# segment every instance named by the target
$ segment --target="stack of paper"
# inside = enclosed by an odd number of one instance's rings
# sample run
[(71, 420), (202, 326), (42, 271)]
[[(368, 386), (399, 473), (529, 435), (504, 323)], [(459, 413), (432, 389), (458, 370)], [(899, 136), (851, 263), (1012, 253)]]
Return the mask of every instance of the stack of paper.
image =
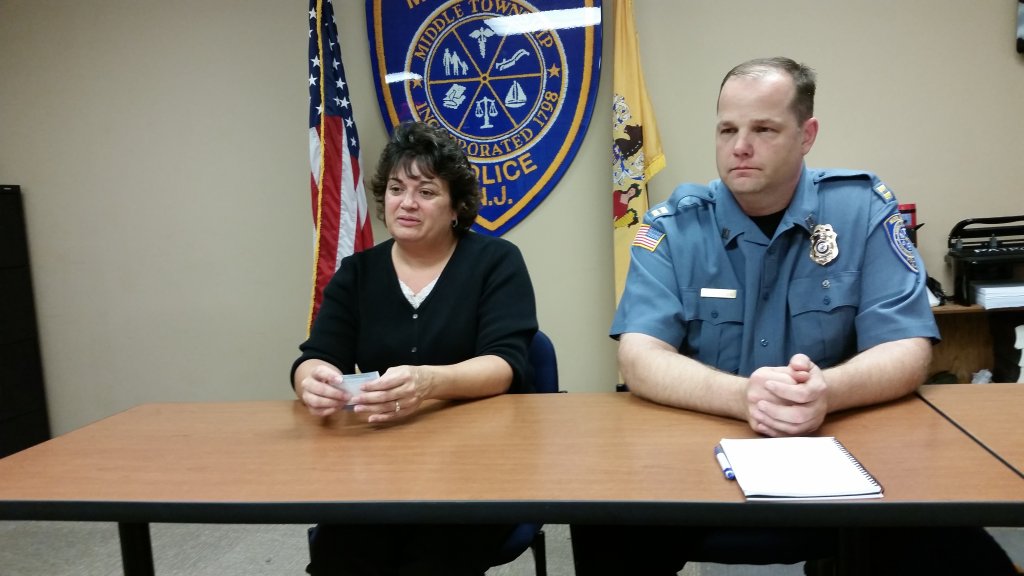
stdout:
[(976, 282), (972, 284), (975, 291), (975, 302), (987, 309), (1024, 307), (1024, 283), (1020, 282)]

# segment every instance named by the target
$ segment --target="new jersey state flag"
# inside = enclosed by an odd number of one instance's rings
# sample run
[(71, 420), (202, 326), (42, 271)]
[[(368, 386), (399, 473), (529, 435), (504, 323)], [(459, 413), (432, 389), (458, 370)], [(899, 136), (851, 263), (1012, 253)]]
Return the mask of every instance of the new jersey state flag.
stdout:
[(323, 291), (344, 257), (373, 246), (373, 241), (359, 154), (359, 140), (353, 116), (332, 7), (330, 0), (310, 0), (309, 19), (309, 146), (311, 170), (311, 195), (315, 234), (314, 276), (308, 323), (310, 328), (320, 308)]
[(615, 301), (617, 305), (622, 295), (630, 260), (630, 248), (649, 207), (647, 181), (665, 166), (665, 159), (656, 127), (653, 110), (647, 94), (640, 62), (638, 41), (633, 18), (633, 0), (615, 0), (615, 19), (613, 75), (612, 133), (613, 137), (612, 156), (613, 236), (615, 286)]

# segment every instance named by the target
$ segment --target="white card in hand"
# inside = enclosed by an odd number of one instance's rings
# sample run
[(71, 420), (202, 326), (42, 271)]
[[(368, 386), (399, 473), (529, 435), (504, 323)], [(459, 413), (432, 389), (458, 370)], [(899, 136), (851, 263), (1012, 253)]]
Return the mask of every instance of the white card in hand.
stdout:
[(342, 375), (343, 379), (341, 385), (337, 387), (348, 392), (354, 397), (358, 395), (362, 392), (361, 388), (362, 384), (372, 381), (380, 377), (377, 371), (354, 374), (348, 374)]

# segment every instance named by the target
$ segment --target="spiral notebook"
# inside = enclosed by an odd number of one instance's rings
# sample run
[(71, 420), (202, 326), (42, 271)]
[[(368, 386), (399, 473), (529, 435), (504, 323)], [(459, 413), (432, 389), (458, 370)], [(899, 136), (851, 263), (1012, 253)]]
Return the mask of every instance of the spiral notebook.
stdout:
[(792, 437), (786, 438), (724, 439), (719, 443), (747, 500), (808, 500), (882, 498), (883, 488), (856, 458), (835, 437)]

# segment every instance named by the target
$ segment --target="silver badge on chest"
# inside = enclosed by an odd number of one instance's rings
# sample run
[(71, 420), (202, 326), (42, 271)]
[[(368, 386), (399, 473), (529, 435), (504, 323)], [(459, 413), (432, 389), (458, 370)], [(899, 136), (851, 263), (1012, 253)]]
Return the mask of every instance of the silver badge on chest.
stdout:
[(830, 224), (818, 224), (812, 230), (811, 237), (810, 258), (816, 263), (823, 266), (828, 264), (837, 258), (839, 254), (838, 246), (836, 241), (837, 235)]

